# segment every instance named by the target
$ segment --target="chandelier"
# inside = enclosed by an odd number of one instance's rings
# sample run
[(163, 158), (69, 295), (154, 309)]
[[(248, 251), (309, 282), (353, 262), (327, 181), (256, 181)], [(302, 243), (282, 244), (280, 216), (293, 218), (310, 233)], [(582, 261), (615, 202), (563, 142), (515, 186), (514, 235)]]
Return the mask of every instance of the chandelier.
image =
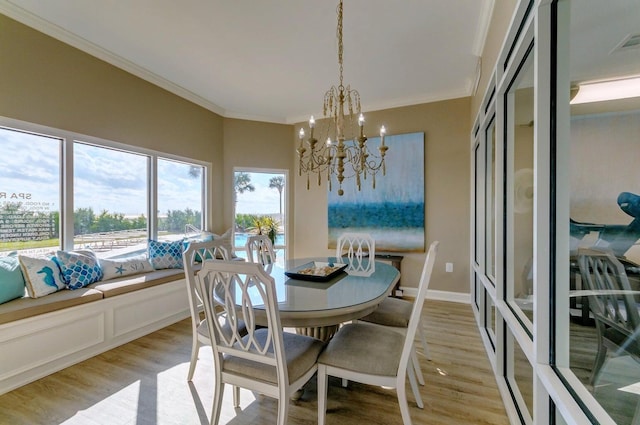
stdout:
[[(307, 190), (309, 187), (311, 174), (317, 174), (317, 184), (320, 185), (322, 174), (326, 173), (329, 188), (331, 192), (333, 178), (338, 182), (338, 195), (342, 196), (344, 192), (342, 186), (345, 178), (354, 178), (359, 192), (363, 181), (369, 176), (372, 182), (372, 188), (375, 189), (375, 177), (378, 171), (382, 171), (382, 175), (386, 175), (385, 156), (388, 147), (384, 144), (385, 126), (380, 127), (380, 138), (379, 155), (374, 154), (367, 147), (367, 138), (364, 134), (364, 117), (361, 112), (360, 97), (358, 91), (343, 84), (343, 41), (342, 37), (343, 21), (343, 1), (340, 0), (337, 10), (338, 20), (337, 29), (338, 47), (339, 85), (331, 87), (324, 95), (323, 113), (324, 117), (329, 118), (326, 128), (326, 143), (319, 144), (314, 135), (316, 123), (312, 115), (309, 121), (309, 138), (304, 142), (305, 132), (303, 127), (299, 131), (299, 145), (297, 149), (299, 160), (299, 175), (307, 173)], [(354, 138), (355, 119), (356, 115), (359, 128), (358, 136)], [(352, 129), (348, 140), (345, 136), (345, 126)], [(349, 114), (345, 115), (345, 105), (348, 109)]]

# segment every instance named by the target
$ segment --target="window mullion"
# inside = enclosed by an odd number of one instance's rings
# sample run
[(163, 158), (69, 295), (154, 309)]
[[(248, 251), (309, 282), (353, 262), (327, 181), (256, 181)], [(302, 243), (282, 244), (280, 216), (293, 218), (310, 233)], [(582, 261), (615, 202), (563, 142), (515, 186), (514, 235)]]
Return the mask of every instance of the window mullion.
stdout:
[(148, 226), (149, 238), (152, 239), (157, 240), (158, 236), (158, 173), (158, 157), (155, 155), (151, 155), (148, 159), (148, 205)]
[(73, 156), (74, 140), (70, 135), (66, 134), (62, 136), (61, 150), (62, 166), (60, 171), (61, 175), (60, 207), (60, 234), (61, 240), (60, 244), (63, 250), (72, 250), (74, 247), (74, 183), (73, 174), (74, 170), (73, 161)]

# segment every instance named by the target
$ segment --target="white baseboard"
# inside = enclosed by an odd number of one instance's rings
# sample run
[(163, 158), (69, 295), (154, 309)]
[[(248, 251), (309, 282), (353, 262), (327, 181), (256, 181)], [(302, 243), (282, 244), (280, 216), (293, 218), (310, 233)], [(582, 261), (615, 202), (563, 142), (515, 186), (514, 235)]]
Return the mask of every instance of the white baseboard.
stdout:
[[(465, 293), (451, 292), (447, 291), (433, 290), (429, 289), (427, 292), (426, 299), (454, 302), (468, 304), (470, 304), (470, 293)], [(413, 297), (417, 296), (417, 288), (411, 287), (401, 287), (401, 290), (403, 290), (405, 296)]]

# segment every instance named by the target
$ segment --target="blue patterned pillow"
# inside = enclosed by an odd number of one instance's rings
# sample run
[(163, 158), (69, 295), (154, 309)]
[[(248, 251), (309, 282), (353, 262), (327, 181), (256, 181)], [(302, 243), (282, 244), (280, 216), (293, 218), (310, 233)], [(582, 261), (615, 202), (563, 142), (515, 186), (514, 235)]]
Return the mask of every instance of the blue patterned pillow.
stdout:
[(65, 283), (58, 265), (52, 258), (34, 258), (21, 255), (18, 257), (25, 281), (28, 296), (32, 298), (36, 298), (44, 296), (65, 288)]
[(65, 283), (69, 289), (79, 289), (102, 279), (103, 273), (96, 256), (89, 253), (84, 253), (64, 251), (56, 251), (56, 258), (62, 272)]
[(183, 260), (182, 256), (183, 252), (183, 240), (168, 242), (162, 242), (153, 240), (149, 240), (148, 248), (149, 250), (149, 259), (154, 269), (160, 269), (183, 268)]

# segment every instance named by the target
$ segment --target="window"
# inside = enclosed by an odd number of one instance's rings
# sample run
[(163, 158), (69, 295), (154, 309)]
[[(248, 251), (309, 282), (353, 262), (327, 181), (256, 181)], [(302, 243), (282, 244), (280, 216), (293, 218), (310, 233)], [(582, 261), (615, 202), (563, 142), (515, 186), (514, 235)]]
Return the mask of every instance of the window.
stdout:
[(481, 238), (483, 210), (484, 206), (482, 199), (481, 159), (481, 151), (480, 144), (477, 144), (474, 149), (474, 169), (475, 173), (474, 202), (475, 200), (474, 215), (475, 228), (474, 237), (474, 262), (479, 265), (481, 252), (480, 248)]
[(253, 170), (245, 170), (237, 169), (234, 173), (235, 247), (237, 255), (246, 258), (245, 244), (248, 236), (252, 234), (264, 234), (273, 238), (277, 262), (283, 265), (286, 258), (287, 239), (286, 234), (286, 211), (287, 171)]
[(485, 161), (486, 162), (485, 169), (485, 233), (485, 272), (493, 284), (495, 281), (495, 225), (496, 221), (495, 212), (495, 201), (496, 203), (495, 190), (496, 165), (495, 157), (496, 153), (495, 132), (495, 120), (492, 118), (485, 133), (486, 156)]
[(145, 250), (148, 237), (147, 209), (148, 177), (148, 156), (77, 142), (74, 145), (74, 192), (74, 247), (91, 249), (102, 257), (117, 257)]
[[(179, 239), (192, 230), (200, 231), (206, 228), (206, 177), (209, 165), (204, 162), (169, 156), (145, 149), (0, 117), (0, 148), (4, 154), (0, 157), (0, 256), (16, 251), (21, 254), (38, 255), (61, 249), (92, 249), (102, 258), (124, 257), (145, 252), (149, 238), (170, 240)], [(158, 213), (149, 214), (154, 207)]]
[(507, 183), (505, 197), (508, 203), (507, 214), (504, 224), (507, 237), (507, 247), (505, 251), (506, 279), (506, 292), (507, 300), (529, 330), (534, 318), (532, 307), (534, 294), (533, 274), (534, 210), (533, 212), (534, 194), (533, 174), (534, 162), (533, 114), (534, 109), (533, 74), (534, 56), (533, 43), (531, 43), (520, 63), (509, 88), (505, 95), (505, 121), (508, 127), (507, 136), (504, 140), (505, 166)]
[[(640, 153), (640, 98), (612, 99), (588, 103), (570, 102), (588, 83), (637, 77), (640, 64), (636, 34), (640, 5), (637, 1), (602, 2), (595, 0), (554, 0), (539, 2), (518, 2), (509, 31), (497, 59), (495, 122), (495, 174), (481, 172), (476, 151), (486, 149), (488, 162), (491, 146), (483, 144), (482, 131), (471, 133), (476, 143), (472, 148), (475, 187), (491, 187), (489, 180), (495, 178), (495, 194), (474, 198), (476, 215), (491, 214), (488, 199), (495, 195), (495, 240), (473, 245), (478, 252), (470, 262), (476, 274), (471, 286), (475, 293), (478, 325), (489, 334), (491, 309), (495, 311), (495, 348), (491, 337), (483, 339), (489, 358), (495, 361), (494, 370), (512, 423), (559, 424), (570, 423), (639, 424), (640, 332), (640, 169), (637, 164)], [(478, 111), (478, 129), (487, 128), (494, 115), (490, 107)], [(472, 220), (476, 240), (481, 242), (492, 223)], [(495, 244), (495, 294), (488, 282), (491, 272), (488, 250)], [(617, 317), (607, 323), (599, 317), (606, 313)], [(491, 97), (494, 89), (490, 84), (485, 96)], [(485, 303), (477, 303), (481, 293), (487, 298)], [(599, 264), (612, 264), (606, 272)], [(477, 291), (482, 282), (484, 293)]]
[(60, 202), (61, 148), (62, 140), (53, 136), (33, 133), (4, 127), (0, 127), (0, 201), (0, 256), (16, 251), (37, 255), (57, 248), (60, 244)]
[(174, 240), (179, 239), (194, 232), (198, 234), (203, 228), (203, 195), (205, 171), (203, 166), (159, 158), (158, 163), (158, 214), (157, 218), (158, 228), (158, 238), (162, 240)]
[[(638, 75), (640, 56), (638, 47), (622, 47), (631, 34), (637, 34), (640, 3), (632, 1), (615, 2), (609, 5), (571, 1), (562, 3), (569, 6), (569, 32), (568, 71), (559, 69), (557, 78), (570, 81), (575, 90), (562, 96), (565, 105), (570, 102), (567, 126), (566, 157), (560, 154), (558, 159), (567, 172), (558, 172), (559, 183), (568, 187), (568, 194), (558, 208), (568, 210), (568, 219), (558, 213), (564, 222), (568, 221), (568, 232), (558, 233), (557, 238), (569, 248), (560, 253), (565, 274), (558, 274), (559, 285), (568, 286), (568, 292), (558, 292), (558, 303), (569, 312), (570, 319), (558, 325), (558, 346), (568, 350), (570, 372), (564, 375), (577, 378), (579, 384), (573, 384), (590, 395), (581, 399), (587, 409), (596, 412), (596, 403), (618, 424), (638, 423), (640, 416), (638, 405), (640, 374), (640, 319), (634, 311), (640, 304), (640, 169), (640, 97), (581, 103), (580, 98), (587, 83), (596, 80), (616, 80)], [(600, 269), (590, 260), (602, 255), (610, 256), (612, 264), (620, 268)], [(586, 40), (601, 40), (601, 45), (585, 44)], [(599, 22), (598, 27), (591, 26), (590, 22)]]

